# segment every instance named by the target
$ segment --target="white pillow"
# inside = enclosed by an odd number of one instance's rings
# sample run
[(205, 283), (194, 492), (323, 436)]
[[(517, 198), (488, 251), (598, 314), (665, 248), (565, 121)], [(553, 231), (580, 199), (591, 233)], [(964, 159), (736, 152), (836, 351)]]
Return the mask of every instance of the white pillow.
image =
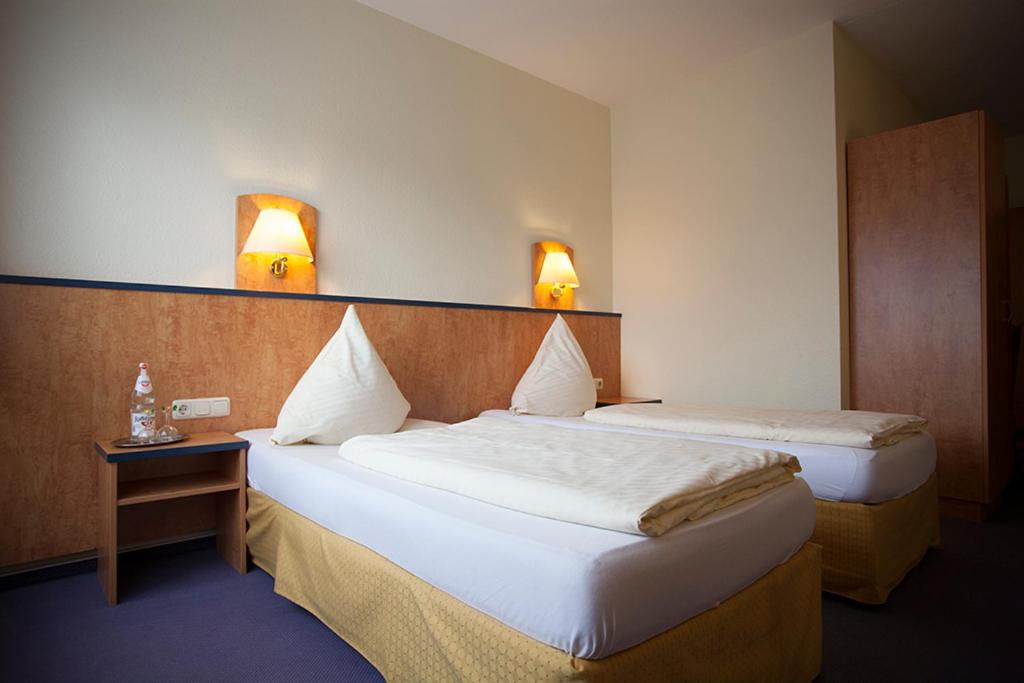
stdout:
[(520, 380), (512, 396), (511, 409), (513, 413), (568, 417), (581, 415), (596, 405), (596, 392), (590, 367), (582, 350), (562, 316), (558, 315), (546, 334), (532, 362)]
[(350, 305), (337, 332), (325, 346), (295, 386), (281, 409), (271, 440), (279, 446), (307, 441), (318, 444), (339, 444), (356, 435), (393, 433), (401, 427), (410, 409), (410, 405), (403, 396), (365, 333), (354, 307)]

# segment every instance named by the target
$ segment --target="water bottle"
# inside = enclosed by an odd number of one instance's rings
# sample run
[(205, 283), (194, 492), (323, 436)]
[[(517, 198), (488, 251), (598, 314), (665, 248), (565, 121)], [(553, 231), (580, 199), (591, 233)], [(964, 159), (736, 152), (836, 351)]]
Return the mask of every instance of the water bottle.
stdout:
[(148, 375), (148, 363), (139, 363), (139, 372), (130, 400), (131, 428), (131, 436), (134, 441), (141, 442), (153, 441), (155, 434), (155, 398), (153, 394), (153, 388)]

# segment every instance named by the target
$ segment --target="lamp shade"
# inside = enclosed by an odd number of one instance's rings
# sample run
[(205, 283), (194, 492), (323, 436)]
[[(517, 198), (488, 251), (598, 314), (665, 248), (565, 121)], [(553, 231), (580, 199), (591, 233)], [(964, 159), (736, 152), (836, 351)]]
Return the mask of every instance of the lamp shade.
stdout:
[(579, 287), (579, 282), (568, 253), (564, 252), (548, 252), (545, 256), (537, 284), (558, 284), (570, 287)]
[(261, 210), (250, 233), (241, 253), (265, 253), (297, 255), (313, 260), (313, 255), (297, 215), (289, 210), (268, 208)]

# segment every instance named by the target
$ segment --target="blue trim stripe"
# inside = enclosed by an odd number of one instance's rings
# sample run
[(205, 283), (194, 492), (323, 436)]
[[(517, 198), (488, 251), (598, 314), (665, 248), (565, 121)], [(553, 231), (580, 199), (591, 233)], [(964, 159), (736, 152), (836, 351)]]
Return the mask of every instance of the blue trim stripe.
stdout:
[(0, 274), (0, 284), (9, 284), (135, 291), (163, 292), (189, 294), (242, 297), (305, 300), (345, 303), (357, 303), (482, 310), (549, 314), (554, 312), (571, 315), (610, 317), (621, 317), (621, 313), (596, 311), (560, 310), (498, 305), (347, 296), (336, 295), (262, 291), (120, 282), (8, 275)]
[(180, 447), (170, 448), (151, 447), (138, 449), (115, 450), (108, 454), (101, 448), (99, 444), (94, 442), (94, 447), (97, 454), (104, 458), (107, 462), (116, 463), (156, 458), (181, 456), (185, 455), (243, 450), (248, 450), (250, 444), (246, 439), (228, 442), (200, 445), (184, 445)]

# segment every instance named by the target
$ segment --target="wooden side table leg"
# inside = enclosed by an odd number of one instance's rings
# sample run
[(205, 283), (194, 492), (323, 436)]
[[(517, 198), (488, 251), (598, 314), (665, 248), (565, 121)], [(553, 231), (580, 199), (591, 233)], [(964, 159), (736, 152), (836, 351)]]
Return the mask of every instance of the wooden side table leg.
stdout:
[(97, 561), (98, 577), (109, 606), (117, 605), (117, 555), (118, 547), (117, 524), (118, 515), (117, 498), (117, 463), (109, 463), (100, 458), (98, 466), (98, 498)]
[(246, 533), (246, 450), (240, 450), (222, 456), (221, 467), (223, 473), (235, 479), (239, 484), (238, 490), (217, 494), (217, 549), (224, 560), (240, 574), (245, 574), (247, 570)]

